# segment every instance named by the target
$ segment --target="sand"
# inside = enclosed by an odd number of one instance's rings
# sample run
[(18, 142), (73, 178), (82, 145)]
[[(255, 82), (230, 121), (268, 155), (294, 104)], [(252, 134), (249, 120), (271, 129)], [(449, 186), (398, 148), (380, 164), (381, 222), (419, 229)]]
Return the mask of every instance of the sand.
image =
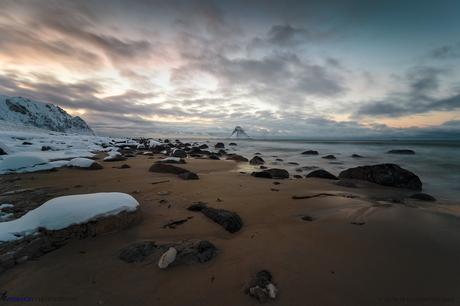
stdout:
[[(358, 188), (339, 187), (328, 180), (317, 179), (279, 180), (280, 185), (273, 185), (275, 180), (256, 178), (240, 173), (236, 162), (189, 159), (184, 167), (199, 174), (200, 180), (184, 181), (172, 175), (147, 172), (154, 160), (143, 155), (123, 162), (101, 162), (106, 169), (94, 171), (74, 169), (63, 169), (53, 172), (14, 175), (22, 179), (15, 182), (17, 188), (53, 187), (58, 195), (110, 191), (126, 192), (134, 196), (140, 203), (143, 214), (143, 222), (127, 230), (82, 240), (76, 240), (36, 260), (22, 263), (0, 275), (0, 288), (11, 296), (45, 298), (41, 304), (64, 305), (255, 305), (259, 303), (244, 293), (245, 285), (258, 270), (266, 269), (270, 271), (279, 290), (279, 296), (268, 304), (285, 305), (455, 305), (460, 303), (460, 222), (451, 205), (443, 204), (434, 209), (415, 201), (398, 204), (374, 200), (404, 195), (405, 191), (365, 184)], [(159, 269), (156, 262), (149, 260), (139, 263), (125, 263), (118, 258), (119, 250), (132, 242), (146, 240), (167, 242), (190, 238), (207, 239), (220, 248), (217, 257), (207, 263)], [(241, 231), (231, 234), (198, 212), (191, 212), (186, 209), (193, 201), (205, 201), (209, 206), (236, 211), (245, 222)], [(194, 217), (173, 229), (163, 227), (168, 221)], [(321, 196), (308, 199), (294, 200), (293, 195), (314, 195), (319, 193), (329, 193), (336, 196)], [(111, 168), (126, 163), (132, 168), (122, 169)], [(300, 218), (306, 215), (313, 217), (315, 221), (305, 221)]]

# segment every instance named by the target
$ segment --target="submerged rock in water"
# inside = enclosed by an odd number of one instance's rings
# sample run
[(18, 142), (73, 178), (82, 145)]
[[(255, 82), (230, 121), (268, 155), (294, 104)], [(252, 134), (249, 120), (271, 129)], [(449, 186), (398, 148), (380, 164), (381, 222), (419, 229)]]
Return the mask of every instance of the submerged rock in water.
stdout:
[(321, 157), (324, 159), (334, 160), (337, 158), (333, 155), (328, 155)]
[(187, 210), (194, 211), (199, 211), (212, 220), (217, 223), (221, 225), (226, 230), (231, 233), (234, 233), (238, 231), (242, 228), (243, 224), (242, 220), (239, 215), (234, 212), (222, 209), (217, 209), (207, 206), (204, 202), (199, 202), (191, 205)]
[(259, 156), (255, 156), (248, 162), (252, 165), (261, 165), (265, 163), (264, 159)]
[(351, 157), (354, 158), (362, 158), (364, 157), (358, 154), (352, 154)]
[(180, 149), (176, 149), (172, 152), (171, 156), (174, 157), (183, 158), (187, 157), (187, 153), (183, 150)]
[(289, 172), (283, 169), (271, 168), (273, 169), (268, 169), (258, 172), (252, 172), (252, 176), (261, 178), (280, 179), (285, 179), (289, 178)]
[(415, 153), (415, 151), (414, 150), (406, 149), (395, 149), (387, 151), (387, 154), (395, 154), (410, 155), (414, 155)]
[(219, 143), (216, 143), (214, 147), (217, 148), (221, 149), (225, 148), (225, 144), (221, 142), (217, 142)]
[(424, 193), (417, 193), (410, 196), (411, 199), (421, 200), (420, 201), (434, 202), (437, 200), (434, 197), (428, 194)]
[(416, 190), (422, 190), (422, 183), (418, 176), (408, 170), (402, 168), (395, 164), (376, 164), (378, 165), (366, 166), (361, 166), (344, 170), (339, 174), (339, 178), (344, 179), (352, 179), (363, 180), (382, 185), (387, 186), (411, 189)]
[(306, 177), (312, 177), (326, 179), (330, 179), (337, 180), (338, 178), (334, 175), (327, 171), (322, 169), (318, 169), (320, 170), (315, 170), (307, 174)]
[(312, 150), (308, 150), (301, 153), (304, 155), (318, 155), (319, 153), (318, 151)]

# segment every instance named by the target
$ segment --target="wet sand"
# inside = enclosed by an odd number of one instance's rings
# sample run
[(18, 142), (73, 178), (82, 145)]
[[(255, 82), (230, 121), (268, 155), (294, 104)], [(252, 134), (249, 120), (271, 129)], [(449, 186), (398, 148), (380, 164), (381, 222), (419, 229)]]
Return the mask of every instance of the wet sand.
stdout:
[[(403, 204), (379, 202), (374, 199), (399, 196), (405, 191), (366, 184), (359, 188), (346, 188), (335, 185), (332, 181), (319, 179), (279, 180), (280, 186), (272, 183), (277, 180), (256, 178), (238, 172), (235, 162), (198, 159), (188, 159), (186, 165), (180, 165), (199, 174), (200, 180), (181, 180), (173, 175), (147, 172), (154, 160), (142, 155), (123, 162), (101, 162), (106, 169), (94, 171), (63, 169), (53, 172), (15, 175), (17, 188), (38, 188), (51, 186), (57, 190), (56, 196), (61, 195), (111, 191), (128, 192), (140, 202), (143, 215), (143, 222), (127, 230), (82, 240), (76, 240), (36, 260), (23, 263), (0, 275), (0, 288), (11, 296), (54, 298), (62, 298), (60, 302), (47, 302), (51, 305), (255, 305), (259, 303), (244, 293), (245, 286), (253, 274), (262, 269), (271, 271), (279, 291), (279, 297), (268, 304), (288, 305), (460, 305), (460, 219), (446, 210), (427, 208), (414, 200)], [(132, 242), (146, 240), (168, 242), (190, 238), (207, 239), (219, 247), (219, 254), (208, 263), (172, 267), (161, 271), (155, 262), (147, 260), (141, 263), (125, 263), (118, 258), (119, 250)], [(238, 212), (245, 225), (239, 232), (231, 234), (201, 214), (186, 210), (193, 201), (205, 201), (210, 206)], [(163, 228), (165, 223), (190, 216), (194, 217), (175, 229)], [(291, 196), (313, 195), (326, 192), (334, 195), (295, 200)], [(125, 163), (131, 165), (129, 169), (111, 168)], [(306, 215), (313, 217), (314, 221), (305, 221), (300, 218)], [(167, 191), (168, 195), (158, 194)]]

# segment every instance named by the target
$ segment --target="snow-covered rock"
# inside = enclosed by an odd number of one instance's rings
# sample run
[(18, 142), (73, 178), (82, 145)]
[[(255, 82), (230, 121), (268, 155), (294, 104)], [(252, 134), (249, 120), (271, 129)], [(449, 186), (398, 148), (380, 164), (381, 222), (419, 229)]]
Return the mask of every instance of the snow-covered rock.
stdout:
[(103, 168), (100, 164), (95, 161), (91, 159), (85, 158), (75, 158), (71, 160), (70, 160), (67, 165), (70, 167), (82, 168), (89, 169), (103, 169)]
[(8, 156), (2, 160), (0, 160), (0, 172), (11, 172), (27, 168), (30, 168), (39, 165), (43, 165), (48, 163), (48, 160), (42, 157), (35, 155), (31, 154), (25, 155)]
[(10, 241), (19, 239), (25, 236), (33, 235), (41, 228), (48, 230), (58, 230), (66, 228), (72, 225), (85, 223), (98, 218), (115, 215), (121, 212), (130, 212), (138, 209), (139, 204), (131, 195), (115, 192), (110, 193), (99, 193), (87, 194), (64, 196), (52, 199), (35, 209), (30, 211), (21, 217), (15, 220), (0, 223), (0, 242)]
[(35, 127), (41, 129), (60, 132), (94, 135), (94, 133), (84, 120), (77, 116), (74, 117), (70, 115), (60, 107), (52, 104), (35, 101), (21, 97), (13, 97), (0, 95), (0, 126), (7, 125), (11, 125)]

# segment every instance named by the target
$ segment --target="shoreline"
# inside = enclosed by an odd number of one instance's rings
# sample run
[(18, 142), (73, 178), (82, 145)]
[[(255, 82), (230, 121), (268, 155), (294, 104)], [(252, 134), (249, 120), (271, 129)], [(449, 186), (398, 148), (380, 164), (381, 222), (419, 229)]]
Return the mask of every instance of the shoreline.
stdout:
[[(458, 217), (425, 210), (416, 200), (404, 204), (375, 199), (406, 193), (402, 190), (366, 183), (358, 188), (339, 187), (331, 181), (318, 178), (278, 180), (258, 178), (238, 172), (238, 163), (231, 161), (187, 158), (187, 163), (179, 166), (199, 174), (200, 180), (182, 180), (171, 174), (148, 172), (148, 168), (164, 155), (157, 154), (151, 157), (140, 155), (118, 162), (100, 162), (105, 169), (94, 171), (66, 168), (55, 171), (8, 175), (9, 179), (20, 178), (12, 183), (23, 188), (39, 189), (45, 186), (49, 197), (71, 194), (114, 191), (129, 193), (140, 203), (143, 219), (141, 223), (123, 231), (74, 241), (35, 260), (20, 264), (0, 275), (2, 289), (15, 296), (69, 297), (65, 305), (86, 305), (90, 304), (121, 305), (135, 304), (142, 305), (256, 305), (256, 301), (244, 293), (244, 287), (254, 273), (265, 268), (270, 271), (279, 290), (279, 297), (271, 303), (282, 305), (387, 305), (393, 298), (424, 299), (424, 305), (436, 305), (439, 300), (429, 300), (433, 297), (458, 302), (460, 289), (460, 269), (457, 264), (460, 253), (458, 242), (460, 235)], [(148, 240), (168, 242), (192, 239), (207, 239), (218, 247), (218, 256), (206, 263), (173, 267), (166, 270), (157, 269), (156, 262), (126, 263), (118, 258), (119, 250), (132, 242)], [(191, 202), (204, 201), (210, 206), (237, 212), (243, 220), (243, 228), (233, 235), (202, 215), (186, 210)], [(169, 221), (193, 217), (173, 229), (163, 227)], [(296, 200), (291, 197), (316, 195), (322, 193), (333, 194)], [(125, 169), (113, 168), (128, 163), (131, 168)], [(306, 216), (312, 217), (313, 221), (301, 220)]]

